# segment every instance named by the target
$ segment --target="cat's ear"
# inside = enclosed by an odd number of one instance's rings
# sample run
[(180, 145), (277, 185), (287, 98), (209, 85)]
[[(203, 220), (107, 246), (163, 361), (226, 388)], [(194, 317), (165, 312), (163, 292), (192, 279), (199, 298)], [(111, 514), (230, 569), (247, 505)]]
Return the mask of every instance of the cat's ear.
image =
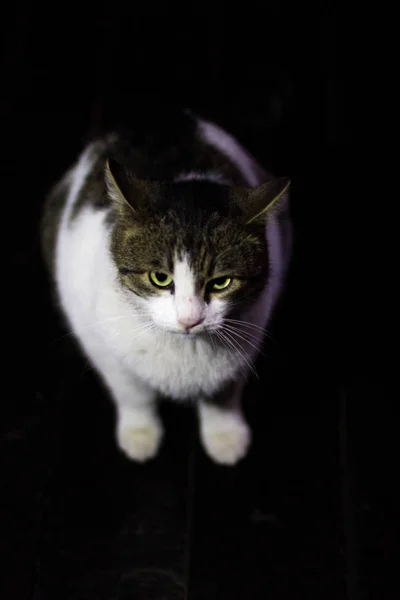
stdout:
[(241, 202), (246, 220), (246, 224), (261, 222), (265, 222), (272, 211), (279, 210), (279, 205), (284, 204), (287, 199), (290, 182), (289, 178), (282, 178), (266, 182), (258, 187), (246, 191)]
[(105, 166), (105, 177), (108, 193), (116, 208), (121, 212), (125, 212), (127, 208), (134, 213), (144, 212), (150, 195), (154, 196), (157, 191), (157, 183), (145, 181), (135, 177), (130, 170), (118, 162), (113, 160), (107, 160)]

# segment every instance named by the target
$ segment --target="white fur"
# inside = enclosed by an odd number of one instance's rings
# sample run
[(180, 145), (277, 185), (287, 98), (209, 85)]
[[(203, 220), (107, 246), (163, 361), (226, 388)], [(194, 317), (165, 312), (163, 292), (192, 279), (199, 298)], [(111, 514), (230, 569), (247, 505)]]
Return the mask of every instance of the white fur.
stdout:
[(246, 453), (251, 440), (251, 434), (250, 429), (243, 418), (239, 405), (230, 410), (222, 410), (217, 406), (211, 404), (199, 403), (200, 429), (203, 442), (208, 455), (216, 461), (222, 464), (231, 465), (235, 464), (239, 459), (243, 458)]
[[(116, 404), (118, 413), (117, 438), (121, 449), (131, 458), (142, 461), (155, 456), (162, 439), (162, 426), (156, 412), (155, 399), (158, 392), (178, 400), (198, 399), (201, 437), (206, 451), (216, 462), (232, 465), (244, 455), (250, 442), (250, 431), (241, 414), (240, 397), (250, 362), (258, 351), (248, 344), (241, 353), (235, 352), (229, 344), (223, 347), (212, 343), (204, 331), (217, 328), (222, 321), (226, 307), (223, 300), (215, 299), (208, 305), (196, 295), (193, 276), (186, 257), (175, 261), (174, 272), (175, 295), (166, 291), (156, 295), (149, 302), (122, 288), (118, 281), (117, 272), (109, 251), (109, 233), (105, 222), (106, 212), (86, 207), (71, 223), (70, 215), (78, 195), (98, 155), (98, 146), (92, 145), (82, 155), (69, 177), (70, 189), (60, 228), (56, 252), (56, 277), (61, 304), (80, 343), (106, 384)], [(265, 328), (278, 297), (288, 260), (283, 251), (287, 241), (283, 239), (277, 216), (268, 222), (267, 233), (271, 264), (271, 276), (262, 298), (242, 319)], [(251, 186), (261, 183), (261, 169), (236, 140), (214, 125), (199, 120), (199, 130), (203, 139), (231, 158)], [(202, 401), (209, 398), (232, 380), (238, 380), (229, 411), (210, 407)]]
[(187, 258), (175, 261), (174, 278), (175, 291), (174, 298), (177, 321), (185, 330), (190, 328), (191, 332), (198, 332), (202, 330), (203, 326), (202, 324), (206, 318), (207, 311), (209, 310), (203, 298), (199, 297), (196, 293), (195, 286), (195, 278), (193, 273), (190, 269)]

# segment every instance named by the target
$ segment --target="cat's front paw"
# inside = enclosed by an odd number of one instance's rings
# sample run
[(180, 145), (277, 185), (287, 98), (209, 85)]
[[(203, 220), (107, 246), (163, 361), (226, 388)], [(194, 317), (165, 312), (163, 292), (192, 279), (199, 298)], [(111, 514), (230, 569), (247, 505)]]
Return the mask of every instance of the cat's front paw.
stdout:
[(251, 430), (244, 420), (227, 416), (225, 422), (216, 425), (208, 424), (204, 424), (201, 431), (201, 437), (204, 448), (208, 455), (217, 463), (227, 465), (234, 465), (245, 456), (251, 441)]
[(161, 424), (156, 421), (152, 421), (139, 426), (127, 425), (121, 425), (118, 429), (118, 443), (120, 448), (128, 458), (138, 462), (144, 462), (156, 456), (160, 445), (163, 433)]

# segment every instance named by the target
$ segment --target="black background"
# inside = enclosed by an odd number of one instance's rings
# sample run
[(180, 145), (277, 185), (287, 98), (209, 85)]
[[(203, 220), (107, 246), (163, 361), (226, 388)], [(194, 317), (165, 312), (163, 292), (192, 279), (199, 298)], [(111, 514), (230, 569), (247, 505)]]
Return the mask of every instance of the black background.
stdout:
[[(378, 204), (383, 195), (377, 164), (382, 147), (373, 139), (378, 115), (370, 93), (378, 85), (370, 71), (371, 41), (362, 18), (327, 2), (310, 6), (271, 1), (256, 9), (250, 2), (240, 6), (240, 13), (214, 5), (178, 8), (111, 3), (91, 7), (72, 2), (63, 7), (23, 1), (3, 13), (2, 119), (3, 287), (3, 397), (1, 402), (2, 490), (2, 598), (71, 599), (149, 598), (232, 599), (253, 598), (384, 599), (393, 597), (395, 499), (394, 441), (396, 432), (388, 385), (389, 353), (385, 325), (388, 315), (385, 211)], [(245, 406), (256, 437), (248, 458), (234, 470), (217, 467), (203, 456), (191, 410), (170, 405), (163, 408), (169, 431), (161, 455), (145, 468), (127, 462), (114, 447), (112, 405), (65, 329), (54, 306), (39, 250), (38, 221), (45, 192), (76, 157), (87, 137), (127, 111), (138, 116), (179, 105), (191, 107), (234, 133), (273, 174), (290, 176), (296, 245), (286, 292), (271, 328), (276, 344), (267, 344), (266, 357), (260, 360), (260, 381), (250, 383)]]

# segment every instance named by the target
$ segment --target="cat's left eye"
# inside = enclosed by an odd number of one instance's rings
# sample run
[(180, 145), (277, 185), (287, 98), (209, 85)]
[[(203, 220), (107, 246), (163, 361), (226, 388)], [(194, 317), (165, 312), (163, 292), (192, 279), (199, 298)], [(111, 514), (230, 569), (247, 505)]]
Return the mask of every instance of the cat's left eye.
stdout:
[(149, 274), (149, 278), (152, 284), (160, 288), (164, 288), (168, 287), (172, 284), (173, 280), (173, 279), (170, 275), (166, 273), (156, 272), (150, 272)]
[(232, 281), (232, 278), (228, 277), (219, 277), (221, 278), (217, 278), (210, 282), (210, 290), (213, 291), (221, 291), (227, 289), (230, 285)]

